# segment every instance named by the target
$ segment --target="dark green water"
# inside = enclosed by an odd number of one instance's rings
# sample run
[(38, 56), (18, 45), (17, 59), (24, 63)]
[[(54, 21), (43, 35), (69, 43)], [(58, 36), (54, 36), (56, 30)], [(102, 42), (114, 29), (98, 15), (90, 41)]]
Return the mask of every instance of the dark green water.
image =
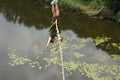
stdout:
[[(55, 63), (51, 60), (47, 61), (43, 59), (45, 58), (54, 58), (58, 57), (59, 53), (59, 50), (57, 53), (56, 48), (59, 46), (56, 46), (56, 41), (53, 45), (52, 43), (49, 49), (45, 49), (45, 46), (47, 42), (48, 36), (48, 32), (52, 17), (51, 10), (51, 6), (38, 0), (0, 0), (0, 80), (60, 80), (62, 79), (61, 74), (61, 69), (60, 65), (55, 64), (49, 65), (51, 66), (48, 65), (49, 61), (51, 61), (51, 63)], [(67, 11), (63, 9), (60, 9), (60, 13), (59, 26), (61, 30), (61, 35), (65, 37), (63, 41), (64, 45), (63, 54), (64, 52), (64, 58), (65, 62), (69, 62), (73, 61), (73, 68), (71, 68), (71, 70), (66, 67), (65, 69), (65, 73), (67, 74), (71, 72), (72, 72), (72, 74), (68, 76), (66, 74), (66, 80), (102, 80), (101, 78), (102, 77), (107, 77), (104, 80), (119, 80), (120, 70), (120, 55), (119, 57), (120, 51), (119, 47), (120, 45), (120, 24), (107, 20), (100, 20), (92, 19), (83, 14)], [(84, 70), (86, 65), (87, 64), (91, 65), (93, 64), (97, 64), (101, 67), (108, 65), (112, 66), (110, 69), (115, 73), (104, 71), (104, 69), (108, 69), (109, 70), (109, 67), (106, 67), (98, 73), (99, 78), (92, 78), (95, 76), (91, 75), (90, 76), (90, 77), (87, 76), (88, 72)], [(19, 57), (13, 59), (10, 58), (9, 54), (12, 54), (20, 56), (25, 56), (31, 61), (22, 61), (24, 64), (19, 63), (13, 66), (10, 65), (10, 63), (14, 63), (14, 59), (18, 59)], [(96, 37), (100, 37), (103, 41), (103, 43), (102, 43), (97, 46), (95, 45), (95, 41)], [(28, 63), (32, 63), (33, 62), (40, 62), (42, 69), (37, 69), (40, 67), (38, 66), (34, 67), (34, 65), (36, 65), (39, 63), (34, 64), (32, 68), (30, 64)], [(106, 41), (101, 37), (108, 38), (110, 38), (110, 40)], [(112, 57), (113, 54), (117, 54), (117, 59)], [(76, 67), (74, 66), (79, 64), (74, 62), (81, 62), (78, 67), (74, 68)], [(47, 69), (44, 69), (45, 65), (49, 66)], [(117, 47), (112, 45), (114, 43), (118, 45)], [(116, 69), (119, 69), (117, 71), (113, 69), (114, 65)], [(72, 67), (72, 65), (70, 62), (68, 66)], [(83, 70), (83, 72), (79, 72), (79, 69)], [(95, 74), (97, 74), (97, 71), (95, 71)], [(82, 55), (84, 57), (79, 57)], [(82, 65), (84, 66), (80, 66), (80, 64)], [(98, 65), (97, 68), (99, 68)], [(84, 73), (84, 75), (81, 74)]]

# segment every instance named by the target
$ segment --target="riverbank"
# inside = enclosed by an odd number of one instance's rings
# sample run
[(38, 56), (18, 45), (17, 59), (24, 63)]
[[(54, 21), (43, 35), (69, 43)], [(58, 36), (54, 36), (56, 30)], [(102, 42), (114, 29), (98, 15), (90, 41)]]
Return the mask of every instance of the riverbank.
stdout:
[(87, 15), (93, 17), (91, 18), (104, 19), (110, 19), (114, 20), (118, 22), (120, 22), (120, 7), (119, 4), (120, 6), (120, 1), (116, 0), (117, 1), (111, 1), (110, 3), (110, 0), (105, 1), (99, 0), (101, 1), (93, 0), (85, 0), (87, 1), (83, 0), (60, 0), (60, 5), (63, 6), (67, 6), (74, 9), (81, 10), (82, 13), (87, 14)]
[[(66, 9), (70, 9), (74, 11), (79, 11), (83, 13), (88, 15), (89, 16), (93, 18), (100, 19), (109, 19), (117, 21), (115, 22), (120, 22), (120, 1), (118, 0), (105, 0), (107, 1), (103, 0), (99, 0), (101, 1), (95, 0), (61, 0), (59, 1), (60, 5), (60, 6), (64, 7)], [(49, 2), (51, 0), (44, 0)]]

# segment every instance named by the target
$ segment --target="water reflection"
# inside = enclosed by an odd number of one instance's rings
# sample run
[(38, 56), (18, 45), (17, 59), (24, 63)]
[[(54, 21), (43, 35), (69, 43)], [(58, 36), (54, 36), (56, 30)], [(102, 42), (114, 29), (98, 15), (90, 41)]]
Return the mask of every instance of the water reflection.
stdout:
[[(9, 21), (14, 23), (18, 22), (17, 23), (26, 25), (26, 27), (35, 27), (37, 29), (41, 29), (45, 28), (49, 26), (51, 21), (51, 12), (50, 5), (46, 4), (41, 1), (37, 0), (36, 1), (28, 0), (30, 1), (26, 0), (27, 1), (19, 0), (15, 1), (15, 0), (10, 1), (8, 0), (1, 0), (0, 5), (0, 12), (3, 14), (7, 21)], [(95, 38), (97, 36), (105, 35), (111, 37), (113, 42), (118, 42), (120, 41), (119, 36), (120, 29), (119, 28), (120, 25), (116, 23), (110, 21), (98, 20), (93, 19), (89, 18), (84, 15), (80, 14), (78, 14), (61, 9), (61, 13), (59, 22), (59, 26), (60, 26), (62, 30), (69, 30), (67, 29), (74, 31), (79, 37), (83, 36), (84, 37), (91, 37)], [(41, 26), (41, 24), (45, 25), (46, 26)]]
[[(3, 16), (0, 16), (0, 21), (1, 19), (0, 25), (1, 23), (0, 32), (0, 37), (2, 37), (0, 40), (0, 49), (1, 53), (0, 60), (1, 61), (0, 70), (1, 70), (0, 77), (1, 80), (6, 79), (6, 80), (10, 79), (17, 80), (23, 79), (30, 80), (59, 80), (59, 79), (61, 80), (61, 70), (60, 66), (56, 65), (52, 65), (48, 68), (44, 70), (39, 70), (37, 69), (38, 67), (34, 69), (35, 68), (30, 68), (30, 67), (27, 63), (24, 65), (20, 65), (12, 67), (7, 64), (12, 61), (10, 60), (9, 59), (8, 54), (11, 54), (11, 51), (17, 55), (27, 56), (30, 60), (34, 61), (38, 61), (43, 64), (45, 64), (45, 62), (43, 60), (44, 57), (50, 57), (50, 51), (44, 48), (48, 37), (48, 36), (49, 35), (44, 33), (48, 33), (48, 29), (38, 30), (37, 31), (34, 27), (28, 28), (24, 25), (9, 23), (5, 20)], [(119, 65), (119, 62), (115, 62), (112, 58), (111, 59), (107, 52), (104, 51), (95, 47), (95, 43), (94, 43), (92, 38), (91, 37), (87, 38), (77, 37), (77, 36), (74, 32), (70, 30), (65, 30), (67, 31), (62, 31), (62, 35), (70, 37), (75, 39), (72, 41), (68, 41), (67, 43), (69, 47), (64, 50), (64, 54), (65, 56), (64, 58), (66, 62), (70, 60), (77, 61), (85, 62), (90, 63), (99, 63), (103, 65), (106, 64), (112, 64)], [(65, 80), (74, 79), (79, 80), (80, 78), (89, 80), (87, 77), (76, 71), (72, 73), (74, 74), (65, 78), (67, 79)], [(83, 44), (84, 41), (81, 40), (87, 39), (88, 41), (84, 43), (87, 45), (80, 49), (75, 49), (74, 50), (74, 46), (72, 47), (72, 43), (73, 44), (80, 45), (78, 44)], [(85, 54), (86, 56), (77, 60), (75, 58), (73, 54), (73, 53), (78, 52)], [(101, 61), (101, 58), (100, 56), (104, 56), (102, 55), (109, 57), (109, 60), (106, 61)], [(38, 55), (40, 59), (36, 60), (36, 58)], [(8, 77), (6, 77), (2, 75), (6, 75)], [(12, 74), (9, 73), (13, 72), (12, 73)], [(66, 40), (65, 38), (64, 41)], [(41, 53), (42, 52), (44, 53)], [(103, 60), (104, 58), (102, 59)], [(3, 65), (4, 64), (6, 65)]]
[[(3, 13), (3, 14), (7, 21), (13, 22), (14, 23), (18, 22), (19, 24), (23, 24), (27, 26), (28, 27), (30, 27), (35, 26), (38, 30), (39, 28), (42, 29), (41, 25), (40, 27), (41, 23), (44, 24), (48, 24), (51, 12), (50, 14), (50, 11), (47, 9), (50, 8), (44, 5), (43, 4), (42, 2), (34, 1), (30, 0), (32, 1), (25, 0), (27, 1), (19, 0), (15, 1), (17, 0), (8, 1), (10, 0), (3, 0), (1, 1), (0, 2), (0, 12)], [(43, 14), (46, 13), (46, 15)]]

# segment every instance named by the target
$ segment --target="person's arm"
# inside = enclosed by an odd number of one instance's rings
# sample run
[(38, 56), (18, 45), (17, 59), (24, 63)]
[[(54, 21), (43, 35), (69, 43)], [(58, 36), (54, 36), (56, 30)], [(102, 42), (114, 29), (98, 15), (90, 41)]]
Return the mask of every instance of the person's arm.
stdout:
[(50, 43), (51, 37), (49, 37), (46, 47), (47, 49)]

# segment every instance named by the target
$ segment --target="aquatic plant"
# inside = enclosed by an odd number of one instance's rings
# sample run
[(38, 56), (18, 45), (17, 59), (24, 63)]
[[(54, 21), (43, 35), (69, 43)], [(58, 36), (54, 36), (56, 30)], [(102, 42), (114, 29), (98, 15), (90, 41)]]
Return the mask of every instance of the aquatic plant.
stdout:
[(85, 55), (78, 52), (77, 52), (75, 53), (74, 54), (75, 58), (79, 58), (85, 56)]
[(120, 43), (112, 43), (112, 47), (113, 46), (119, 49), (120, 51)]
[(110, 56), (115, 60), (120, 60), (120, 55), (113, 54), (113, 55)]
[(9, 63), (11, 66), (24, 65), (26, 63), (32, 61), (26, 57), (27, 56), (21, 57), (17, 56), (16, 54), (12, 53), (13, 54), (9, 54), (9, 56), (12, 61), (13, 62)]
[(37, 61), (33, 62), (31, 61), (29, 64), (31, 68), (35, 68), (35, 67), (39, 69), (43, 68), (42, 67), (40, 63), (40, 62)]
[(27, 64), (32, 68), (36, 68), (41, 69), (42, 67), (40, 63), (41, 62), (35, 61), (33, 61), (28, 58), (26, 57), (28, 56), (20, 56), (14, 53), (10, 53), (12, 54), (9, 54), (9, 58), (11, 59), (11, 62), (9, 62), (9, 65), (14, 66), (18, 66)]
[(110, 40), (112, 38), (105, 36), (101, 37), (97, 36), (94, 40), (96, 45), (99, 45)]
[[(70, 42), (76, 39), (68, 37), (62, 42), (63, 50), (69, 49), (73, 49), (75, 52), (72, 53), (74, 59), (73, 60), (64, 55), (64, 63), (65, 75), (69, 77), (69, 76), (75, 74), (72, 72), (79, 71), (80, 74), (85, 76), (89, 78), (89, 79), (98, 80), (119, 80), (120, 78), (120, 66), (116, 64), (110, 64), (106, 63), (102, 64), (103, 61), (109, 61), (109, 59), (112, 59), (114, 61), (118, 61), (120, 60), (120, 56), (118, 55), (111, 55), (111, 57), (107, 55), (99, 55), (99, 57), (95, 57), (95, 56), (90, 58), (92, 61), (96, 60), (96, 62), (89, 63), (84, 61), (80, 61), (81, 58), (85, 58), (87, 55), (76, 50), (79, 50), (84, 47), (87, 46), (87, 42), (92, 41), (89, 39), (81, 39), (80, 43), (72, 43)], [(56, 65), (61, 66), (60, 56), (57, 54), (59, 54), (59, 50), (58, 43), (54, 43), (50, 48), (50, 51), (49, 51), (47, 56), (42, 57), (40, 60), (44, 61), (46, 63), (41, 63), (39, 60), (39, 55), (38, 57), (37, 55), (34, 61), (28, 58), (27, 56), (17, 55), (14, 49), (9, 55), (9, 57), (11, 61), (9, 64), (12, 66), (27, 65), (31, 67), (29, 68), (42, 69), (47, 69), (51, 67), (52, 65)], [(99, 45), (104, 42), (109, 41), (110, 38), (108, 37), (97, 37), (95, 40), (97, 45)], [(112, 44), (114, 47), (119, 46), (119, 45), (115, 43)], [(38, 54), (42, 56), (45, 51), (43, 50), (42, 49), (42, 54)], [(66, 54), (65, 52), (64, 54)], [(66, 59), (67, 57), (67, 61)], [(71, 44), (68, 44), (69, 43)]]
[[(83, 75), (87, 76), (88, 78), (92, 78), (94, 80), (111, 80), (114, 78), (109, 76), (112, 75), (117, 77), (115, 78), (119, 78), (118, 75), (120, 74), (118, 74), (120, 71), (120, 66), (116, 65), (112, 65), (104, 64), (104, 65), (97, 63), (89, 64), (91, 63), (81, 62), (77, 61), (77, 62), (69, 60), (71, 61), (67, 62), (64, 62), (64, 67), (67, 72), (66, 76), (72, 75), (72, 72), (78, 70), (79, 70), (79, 72)], [(54, 58), (50, 59), (49, 57), (48, 63), (49, 63), (57, 64), (55, 62), (57, 61), (53, 61), (53, 59), (56, 60)], [(58, 66), (59, 65), (61, 64), (57, 62)], [(105, 74), (104, 75), (104, 76), (101, 75)], [(109, 73), (110, 75), (108, 76)]]
[(100, 61), (106, 61), (110, 59), (111, 57), (108, 55), (102, 54), (97, 57), (91, 57), (94, 59)]
[(46, 58), (42, 59), (44, 60), (49, 63), (47, 64), (50, 65), (53, 63), (54, 64), (59, 64), (60, 62), (60, 61), (59, 57), (54, 57), (50, 58)]

